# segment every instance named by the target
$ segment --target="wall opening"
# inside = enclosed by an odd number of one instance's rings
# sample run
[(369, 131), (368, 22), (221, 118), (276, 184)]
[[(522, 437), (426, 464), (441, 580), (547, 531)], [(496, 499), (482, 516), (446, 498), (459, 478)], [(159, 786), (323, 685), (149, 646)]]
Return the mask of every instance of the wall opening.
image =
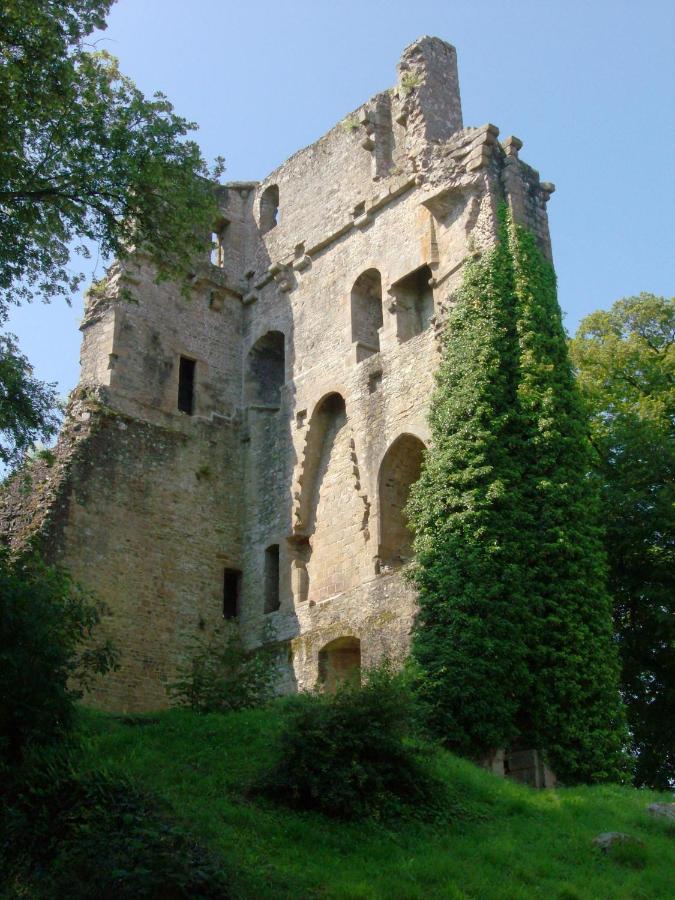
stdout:
[(280, 572), (279, 555), (279, 544), (270, 545), (265, 551), (264, 570), (264, 611), (266, 614), (276, 611), (280, 608), (280, 600), (279, 577)]
[(210, 259), (212, 264), (221, 268), (224, 266), (224, 250), (226, 231), (230, 223), (225, 220), (221, 220), (215, 225), (211, 235), (211, 250)]
[(430, 267), (426, 264), (398, 281), (391, 287), (390, 292), (395, 299), (396, 305), (396, 324), (398, 341), (403, 342), (424, 331), (429, 325), (434, 313), (434, 298), (430, 282), (433, 276)]
[(364, 501), (359, 492), (358, 471), (353, 439), (348, 424), (344, 398), (339, 393), (329, 393), (318, 402), (310, 418), (298, 481), (299, 492), (294, 511), (294, 542), (299, 548), (302, 541), (306, 542), (309, 551), (304, 562), (306, 574), (302, 592), (297, 592), (314, 603), (342, 593), (360, 581), (360, 571), (355, 556), (363, 547), (364, 539), (362, 528)]
[(279, 190), (278, 185), (270, 185), (263, 191), (260, 201), (260, 230), (263, 234), (269, 231), (277, 225), (279, 220)]
[(404, 510), (409, 498), (411, 486), (419, 479), (425, 446), (422, 441), (410, 434), (405, 434), (397, 438), (387, 451), (380, 467), (379, 486), (380, 547), (378, 555), (386, 567), (399, 567), (412, 559), (412, 535), (408, 527), (408, 520)]
[(316, 515), (321, 485), (325, 475), (335, 438), (347, 422), (345, 400), (339, 393), (331, 393), (323, 398), (317, 405), (311, 417), (309, 433), (306, 446), (299, 515), (300, 526), (305, 535), (312, 534), (316, 525)]
[(319, 683), (324, 691), (328, 693), (334, 693), (341, 684), (350, 683), (360, 686), (361, 674), (361, 654), (360, 641), (354, 637), (341, 637), (325, 645), (319, 652)]
[(181, 355), (179, 365), (178, 401), (177, 404), (179, 410), (191, 416), (194, 411), (195, 389), (195, 381), (196, 361), (182, 356)]
[(238, 569), (225, 568), (223, 575), (223, 619), (235, 619), (239, 613), (239, 607), (241, 583), (241, 573)]
[(356, 343), (357, 363), (380, 350), (379, 330), (383, 324), (382, 299), (382, 282), (380, 272), (375, 269), (369, 269), (360, 275), (354, 284), (351, 293), (351, 335), (352, 343)]
[(247, 404), (258, 404), (278, 408), (281, 400), (281, 389), (285, 382), (285, 339), (283, 333), (276, 331), (270, 331), (257, 340), (249, 352), (247, 363), (247, 370), (245, 382), (245, 399)]

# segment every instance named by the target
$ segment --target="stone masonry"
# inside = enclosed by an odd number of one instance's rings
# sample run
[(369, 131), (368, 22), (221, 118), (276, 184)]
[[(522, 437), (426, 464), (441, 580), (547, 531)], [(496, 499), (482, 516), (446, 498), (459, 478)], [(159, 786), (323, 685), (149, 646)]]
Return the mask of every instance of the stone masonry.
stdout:
[(513, 136), (500, 143), (496, 126), (463, 127), (455, 49), (438, 38), (423, 37), (404, 50), (395, 87), (377, 95), (262, 180), (219, 187), (221, 218), (214, 224), (213, 255), (197, 262), (186, 286), (155, 282), (152, 266), (139, 256), (115, 265), (89, 292), (82, 329), (81, 373), (52, 463), (41, 461), (11, 482), (0, 507), (0, 527), (15, 548), (35, 540), (49, 558), (64, 565), (110, 608), (104, 626), (122, 652), (121, 669), (101, 682), (89, 699), (103, 709), (144, 711), (167, 705), (166, 689), (193, 638), (238, 628), (249, 648), (271, 641), (278, 647), (279, 689), (287, 691), (331, 683), (384, 657), (401, 658), (408, 647), (416, 596), (402, 574), (411, 553), (404, 509), (410, 486), (417, 478), (428, 434), (426, 416), (439, 349), (438, 337), (468, 256), (495, 241), (498, 205), (505, 201), (550, 257), (546, 204), (554, 188), (518, 158), (522, 142)]

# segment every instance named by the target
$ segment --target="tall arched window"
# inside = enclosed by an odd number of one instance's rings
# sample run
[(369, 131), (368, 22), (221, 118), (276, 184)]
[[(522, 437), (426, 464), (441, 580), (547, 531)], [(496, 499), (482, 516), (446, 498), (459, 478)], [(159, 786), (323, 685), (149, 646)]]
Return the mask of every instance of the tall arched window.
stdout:
[(379, 479), (380, 557), (386, 565), (396, 567), (404, 564), (412, 558), (412, 537), (405, 512), (405, 507), (408, 501), (411, 486), (419, 479), (425, 446), (420, 439), (410, 434), (404, 434), (397, 438), (386, 453), (380, 468)]
[(303, 466), (299, 481), (300, 493), (295, 511), (295, 540), (306, 536), (309, 552), (306, 564), (307, 599), (317, 603), (345, 592), (359, 583), (360, 573), (356, 561), (365, 544), (362, 528), (365, 508), (355, 463), (355, 446), (348, 420), (344, 399), (339, 393), (331, 393), (319, 401), (312, 414), (303, 455)]
[(375, 269), (369, 269), (360, 275), (354, 284), (351, 293), (351, 336), (352, 342), (357, 344), (357, 363), (380, 350), (379, 330), (383, 324), (382, 299), (382, 284), (380, 272)]
[(263, 191), (260, 201), (260, 230), (263, 234), (269, 231), (278, 224), (279, 198), (279, 189), (278, 185), (274, 184), (269, 186)]
[(245, 399), (247, 404), (258, 404), (273, 407), (280, 406), (281, 387), (285, 384), (285, 339), (283, 333), (276, 331), (270, 331), (258, 339), (249, 352), (248, 357), (245, 384)]
[(312, 533), (316, 524), (316, 515), (321, 485), (326, 473), (335, 439), (344, 427), (347, 420), (344, 397), (337, 393), (329, 393), (318, 403), (311, 417), (305, 455), (305, 463), (302, 475), (302, 489), (300, 501), (299, 516), (301, 532), (308, 536)]

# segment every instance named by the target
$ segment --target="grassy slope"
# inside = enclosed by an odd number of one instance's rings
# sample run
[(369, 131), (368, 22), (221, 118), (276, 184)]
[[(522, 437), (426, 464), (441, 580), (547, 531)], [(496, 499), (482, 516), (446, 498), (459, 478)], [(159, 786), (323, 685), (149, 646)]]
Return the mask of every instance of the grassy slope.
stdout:
[[(93, 762), (124, 773), (167, 798), (188, 825), (221, 852), (232, 875), (236, 898), (490, 898), (568, 898), (643, 898), (647, 900), (675, 897), (673, 871), (675, 830), (645, 813), (647, 804), (661, 798), (652, 792), (616, 787), (579, 788), (540, 792), (502, 781), (449, 754), (439, 753), (437, 767), (449, 786), (456, 824), (450, 826), (412, 822), (396, 825), (336, 823), (314, 814), (298, 814), (245, 798), (244, 791), (269, 764), (280, 722), (280, 705), (268, 710), (222, 715), (197, 716), (181, 709), (158, 715), (154, 724), (128, 724), (109, 716), (83, 711), (82, 726), (87, 736), (87, 753)], [(603, 831), (625, 831), (642, 839), (646, 845), (646, 866), (641, 870), (601, 854), (591, 846), (592, 837)]]

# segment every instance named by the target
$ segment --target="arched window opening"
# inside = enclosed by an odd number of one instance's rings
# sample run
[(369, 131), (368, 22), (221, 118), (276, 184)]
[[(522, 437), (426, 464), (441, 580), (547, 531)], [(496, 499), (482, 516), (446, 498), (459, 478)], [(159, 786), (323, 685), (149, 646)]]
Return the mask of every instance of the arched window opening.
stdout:
[(277, 225), (279, 220), (279, 190), (278, 185), (270, 185), (263, 191), (260, 201), (260, 230), (263, 234), (269, 231)]
[(211, 250), (210, 259), (212, 264), (221, 268), (224, 266), (224, 250), (226, 233), (229, 223), (225, 220), (221, 220), (215, 225), (211, 235)]
[(404, 564), (412, 558), (412, 538), (405, 510), (412, 485), (419, 479), (425, 446), (421, 440), (412, 435), (407, 434), (401, 436), (391, 445), (382, 462), (379, 477), (380, 544), (379, 557), (386, 567), (395, 568)]
[(278, 408), (281, 400), (281, 389), (285, 382), (285, 339), (283, 333), (276, 331), (271, 331), (259, 338), (250, 350), (248, 355), (245, 385), (245, 398), (247, 404), (260, 405)]
[(344, 398), (339, 393), (331, 393), (323, 398), (316, 408), (311, 418), (302, 488), (300, 511), (300, 519), (304, 533), (308, 535), (314, 531), (316, 524), (316, 515), (321, 485), (325, 476), (336, 436), (346, 424), (347, 418)]
[(325, 645), (319, 652), (319, 683), (324, 691), (328, 693), (334, 693), (340, 685), (348, 682), (360, 686), (361, 674), (361, 654), (360, 641), (354, 637), (341, 637)]
[(396, 311), (397, 335), (399, 341), (403, 342), (423, 332), (429, 325), (434, 312), (434, 302), (433, 291), (430, 285), (433, 276), (430, 267), (426, 264), (398, 281), (391, 287), (391, 293), (395, 299)]
[(382, 282), (380, 273), (375, 269), (369, 269), (360, 275), (354, 284), (351, 293), (351, 341), (356, 344), (356, 361), (360, 362), (364, 359), (380, 351), (379, 329), (383, 326), (382, 299)]
[(270, 546), (265, 550), (264, 571), (264, 610), (265, 614), (277, 611), (280, 607), (280, 599), (279, 578), (280, 570), (279, 547), (278, 543)]

